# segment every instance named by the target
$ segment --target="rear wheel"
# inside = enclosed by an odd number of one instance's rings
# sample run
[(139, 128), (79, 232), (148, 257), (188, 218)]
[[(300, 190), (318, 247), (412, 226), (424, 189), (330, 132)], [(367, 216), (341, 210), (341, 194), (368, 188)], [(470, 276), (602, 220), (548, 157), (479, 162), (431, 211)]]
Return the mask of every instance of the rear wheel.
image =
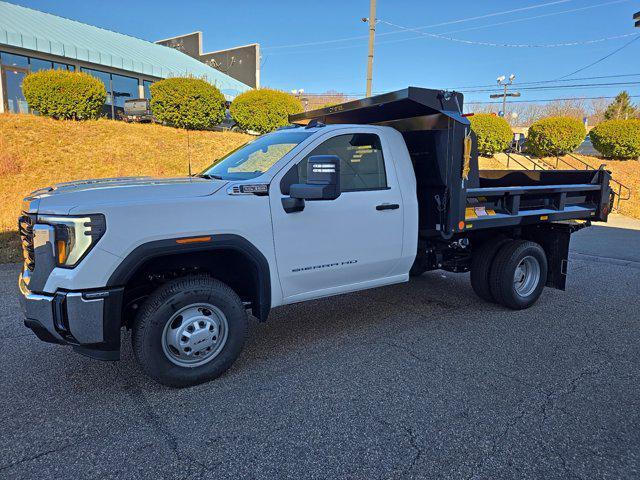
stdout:
[(527, 308), (537, 301), (543, 290), (547, 279), (547, 259), (543, 248), (537, 243), (524, 240), (515, 240), (505, 244), (497, 253), (490, 271), (490, 286), (493, 297), (500, 303), (512, 309), (522, 309)]
[(490, 283), (490, 270), (497, 253), (503, 246), (512, 240), (501, 236), (495, 239), (487, 241), (477, 250), (473, 252), (471, 264), (471, 271), (470, 275), (471, 285), (475, 293), (481, 298), (489, 302), (496, 302), (496, 299), (491, 292)]
[(239, 355), (244, 345), (247, 333), (247, 314), (241, 301), (235, 292), (224, 283), (206, 276), (188, 276), (166, 283), (150, 296), (141, 309), (133, 325), (132, 340), (134, 354), (143, 371), (161, 384), (176, 387), (185, 387), (212, 380), (226, 371)]

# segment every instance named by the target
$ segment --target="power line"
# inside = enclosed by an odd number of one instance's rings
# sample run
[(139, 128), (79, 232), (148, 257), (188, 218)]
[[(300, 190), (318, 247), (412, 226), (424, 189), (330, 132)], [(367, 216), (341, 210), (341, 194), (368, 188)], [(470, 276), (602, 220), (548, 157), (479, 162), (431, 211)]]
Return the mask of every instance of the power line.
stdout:
[[(580, 84), (562, 85), (554, 86), (542, 85), (526, 87), (522, 87), (519, 85), (514, 84), (514, 87), (518, 87), (521, 90), (535, 91), (544, 90), (557, 90), (581, 88), (604, 88), (609, 87), (632, 86), (640, 85), (640, 82), (636, 81), (634, 82), (616, 82), (600, 83)], [(478, 93), (495, 92), (498, 87), (494, 87), (490, 89), (461, 89), (461, 93)]]
[[(561, 1), (556, 1), (533, 5), (527, 7), (523, 7), (511, 10), (499, 12), (488, 14), (457, 20), (444, 22), (420, 27), (415, 27), (419, 30), (444, 26), (461, 23), (469, 21), (479, 20), (496, 16), (508, 14), (550, 6), (558, 4), (567, 3), (573, 0), (559, 0)], [(628, 1), (626, 0), (615, 0), (618, 1)]]
[[(517, 86), (522, 86), (542, 84), (561, 82), (579, 81), (586, 80), (596, 80), (614, 78), (618, 78), (640, 76), (640, 73), (635, 73), (633, 74), (628, 74), (606, 75), (602, 76), (582, 77), (574, 78), (570, 79), (554, 80), (543, 80), (537, 81), (523, 82), (517, 83)], [(486, 88), (495, 87), (495, 84), (485, 84), (481, 85), (464, 86), (450, 87), (446, 90), (464, 90), (474, 88)]]
[(449, 34), (486, 28), (531, 20), (550, 17), (568, 13), (572, 13), (605, 6), (626, 2), (630, 0), (614, 0), (606, 2), (572, 9), (555, 12), (522, 18), (509, 20), (492, 24), (488, 24), (451, 31), (441, 33), (443, 34)]
[(384, 20), (378, 20), (382, 23), (410, 32), (419, 33), (421, 36), (451, 41), (471, 45), (510, 48), (550, 48), (574, 46), (584, 45), (598, 43), (606, 41), (633, 36), (638, 37), (640, 34), (636, 33), (631, 33), (583, 41), (578, 41), (550, 44), (521, 44), (499, 43), (468, 40), (432, 33), (419, 31), (415, 28), (407, 27)]
[[(503, 15), (515, 13), (522, 11), (545, 7), (569, 2), (574, 0), (555, 0), (557, 1), (548, 2), (520, 8), (471, 17), (429, 25), (416, 28), (420, 29), (424, 29), (455, 24)], [(308, 46), (323, 45), (361, 39), (367, 39), (369, 35), (360, 35), (335, 39), (301, 43), (284, 45), (268, 46), (261, 47), (262, 49), (267, 50), (304, 47)], [(396, 35), (403, 32), (392, 31), (394, 32), (386, 32), (378, 33), (377, 36)], [(618, 1), (629, 1), (627, 0), (615, 0)], [(347, 48), (353, 48), (352, 45)]]
[[(516, 87), (520, 90), (533, 91), (550, 91), (570, 89), (599, 88), (614, 88), (640, 86), (640, 81), (629, 81), (627, 82), (590, 83), (550, 86), (545, 85), (533, 86), (523, 86), (524, 84), (518, 84), (514, 83), (512, 87)], [(456, 88), (446, 90), (454, 90), (465, 94), (476, 93), (489, 93), (498, 91), (499, 87), (492, 85), (488, 88), (481, 88), (477, 89), (469, 87)], [(333, 92), (317, 93), (305, 92), (305, 96), (315, 96), (317, 97), (334, 96), (356, 97), (364, 94), (361, 92)], [(372, 94), (380, 94), (386, 92), (377, 91)], [(594, 78), (603, 78), (601, 77), (591, 77)], [(580, 79), (571, 79), (575, 81)]]
[(640, 34), (637, 34), (633, 39), (610, 53), (599, 59), (571, 73), (558, 78), (557, 80), (561, 80), (587, 69), (599, 63), (612, 56), (633, 43), (640, 38)]
[[(629, 1), (630, 0), (614, 0), (611, 1), (588, 6), (539, 15), (517, 19), (510, 20), (491, 24), (487, 24), (478, 26), (461, 29), (440, 33), (440, 35), (449, 35), (449, 34), (486, 28), (520, 22), (543, 18), (581, 11), (609, 5), (621, 3)], [(414, 36), (407, 38), (379, 42), (379, 44), (388, 44), (419, 39), (424, 37), (422, 35), (420, 36)], [(416, 30), (421, 30), (423, 27), (417, 27)]]
[[(548, 99), (526, 100), (514, 100), (509, 103), (545, 103), (557, 101), (589, 100), (610, 99), (615, 99), (615, 96), (601, 96), (597, 97), (576, 97), (560, 98)], [(499, 101), (471, 101), (465, 103), (465, 106), (475, 105), (482, 104), (499, 104), (503, 102)], [(640, 95), (630, 95), (629, 98), (640, 98)]]

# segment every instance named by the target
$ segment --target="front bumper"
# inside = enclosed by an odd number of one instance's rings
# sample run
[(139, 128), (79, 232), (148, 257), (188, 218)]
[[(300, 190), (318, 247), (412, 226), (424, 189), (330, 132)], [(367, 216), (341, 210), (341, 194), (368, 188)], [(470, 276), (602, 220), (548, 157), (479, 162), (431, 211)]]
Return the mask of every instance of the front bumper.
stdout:
[(73, 346), (76, 351), (91, 357), (103, 360), (118, 360), (120, 352), (120, 337), (123, 288), (85, 291), (60, 291), (52, 295), (35, 293), (29, 290), (21, 274), (19, 281), (21, 305), (25, 316), (25, 325), (33, 331), (41, 341)]

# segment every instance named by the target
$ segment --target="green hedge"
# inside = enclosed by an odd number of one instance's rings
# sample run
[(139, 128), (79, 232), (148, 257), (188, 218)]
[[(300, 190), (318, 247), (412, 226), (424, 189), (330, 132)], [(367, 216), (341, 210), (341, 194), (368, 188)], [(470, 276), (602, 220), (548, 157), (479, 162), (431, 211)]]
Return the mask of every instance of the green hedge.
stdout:
[(469, 118), (472, 130), (476, 133), (477, 137), (478, 149), (479, 154), (485, 156), (491, 156), (498, 152), (506, 151), (513, 139), (513, 133), (508, 123), (504, 118), (489, 114), (475, 114)]
[(640, 120), (636, 119), (629, 119), (627, 120), (614, 120), (604, 121), (591, 130), (590, 135), (594, 148), (600, 152), (605, 158), (620, 159), (636, 159), (640, 157)]
[(150, 86), (151, 96), (151, 110), (157, 120), (167, 125), (175, 127), (196, 130), (210, 129), (224, 120), (226, 107), (224, 95), (215, 87), (202, 79), (187, 77), (175, 77), (165, 79), (154, 83)]
[(25, 98), (32, 109), (43, 115), (59, 119), (73, 119), (78, 120), (93, 119), (99, 117), (106, 98), (106, 91), (102, 82), (89, 74), (81, 72), (71, 72), (63, 70), (44, 70), (28, 74), (23, 81), (22, 87)]
[(232, 117), (241, 129), (256, 131), (262, 133), (266, 133), (288, 124), (288, 115), (302, 112), (303, 108), (301, 102), (295, 97), (291, 95), (280, 91), (268, 89), (260, 89), (258, 90), (250, 90), (236, 97), (231, 104), (230, 111)]
[(577, 148), (584, 140), (586, 136), (586, 130), (582, 122), (576, 118), (568, 117), (549, 117), (534, 122), (529, 129), (526, 143), (528, 151), (539, 157), (561, 155), (571, 152)]

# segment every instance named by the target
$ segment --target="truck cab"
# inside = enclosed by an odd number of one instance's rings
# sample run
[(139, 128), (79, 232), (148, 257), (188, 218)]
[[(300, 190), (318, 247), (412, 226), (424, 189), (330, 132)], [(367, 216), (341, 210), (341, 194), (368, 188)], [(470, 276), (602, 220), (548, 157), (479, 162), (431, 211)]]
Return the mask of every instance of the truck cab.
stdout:
[(470, 273), (473, 288), (483, 298), (514, 308), (526, 308), (537, 300), (545, 285), (563, 289), (570, 234), (587, 223), (565, 223), (569, 220), (606, 220), (610, 199), (608, 172), (537, 172), (535, 178), (519, 172), (479, 172), (472, 133), (462, 111), (462, 94), (412, 88), (291, 117), (292, 125), (253, 140), (193, 177), (162, 179), (143, 177), (90, 180), (61, 184), (37, 191), (26, 197), (19, 223), (25, 261), (19, 281), (26, 325), (45, 341), (73, 346), (78, 352), (104, 360), (119, 359), (121, 329), (131, 328), (133, 352), (143, 371), (162, 384), (183, 387), (213, 379), (225, 372), (242, 351), (247, 331), (247, 310), (260, 321), (266, 321), (272, 307), (402, 282), (433, 268)]

